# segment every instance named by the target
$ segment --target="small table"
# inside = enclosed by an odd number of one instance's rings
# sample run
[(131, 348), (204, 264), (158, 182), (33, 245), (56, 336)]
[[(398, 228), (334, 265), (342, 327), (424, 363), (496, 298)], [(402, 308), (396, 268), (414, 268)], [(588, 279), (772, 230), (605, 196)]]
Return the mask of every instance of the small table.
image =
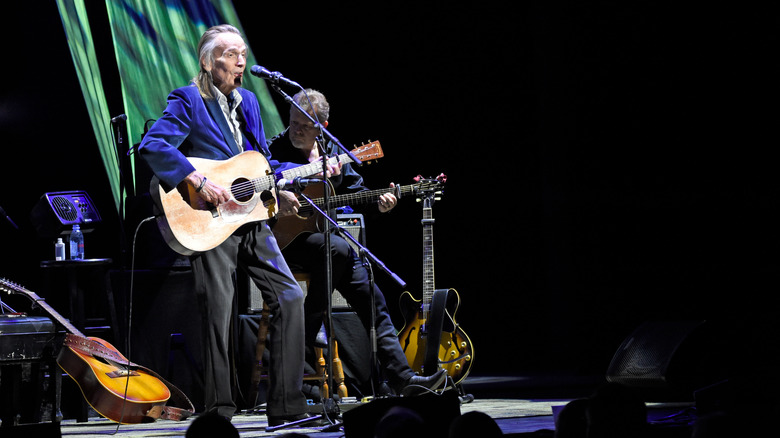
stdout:
[[(52, 260), (42, 261), (40, 265), (46, 272), (48, 283), (46, 301), (57, 310), (53, 303), (58, 302), (62, 304), (63, 296), (57, 294), (58, 290), (57, 283), (53, 281), (64, 275), (66, 279), (68, 318), (73, 326), (80, 330), (85, 337), (108, 328), (113, 336), (112, 342), (116, 344), (123, 342), (120, 336), (116, 311), (109, 273), (109, 269), (113, 261), (109, 258), (70, 260)], [(92, 298), (104, 288), (108, 315), (108, 322), (105, 317), (97, 318), (87, 318), (86, 305), (87, 300)], [(88, 405), (83, 398), (77, 417), (77, 421), (84, 422), (88, 420)], [(106, 322), (110, 323), (110, 327), (105, 327)]]
[[(66, 280), (69, 316), (71, 323), (80, 330), (90, 332), (105, 330), (106, 318), (87, 319), (85, 307), (87, 295), (95, 295), (95, 292), (104, 289), (111, 333), (113, 337), (112, 342), (118, 344), (122, 342), (120, 335), (116, 310), (109, 272), (109, 268), (113, 262), (111, 258), (99, 258), (97, 259), (71, 260), (56, 261), (52, 260), (42, 261), (40, 266), (49, 272), (49, 280), (57, 272), (64, 273)], [(50, 283), (47, 301), (55, 300), (55, 285)], [(103, 324), (103, 326), (95, 326), (94, 323)], [(125, 347), (121, 345), (116, 348)], [(91, 287), (81, 287), (87, 285)]]

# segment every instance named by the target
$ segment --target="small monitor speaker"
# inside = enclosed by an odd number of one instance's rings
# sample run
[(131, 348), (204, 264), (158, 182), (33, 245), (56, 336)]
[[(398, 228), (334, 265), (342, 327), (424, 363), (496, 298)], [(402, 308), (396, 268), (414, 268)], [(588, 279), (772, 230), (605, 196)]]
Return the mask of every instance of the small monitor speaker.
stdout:
[(78, 224), (84, 233), (90, 232), (101, 222), (101, 218), (94, 203), (87, 193), (83, 191), (70, 191), (68, 192), (55, 192), (45, 193), (39, 200), (31, 212), (30, 218), (39, 236), (45, 238), (52, 238), (70, 233), (74, 224)]

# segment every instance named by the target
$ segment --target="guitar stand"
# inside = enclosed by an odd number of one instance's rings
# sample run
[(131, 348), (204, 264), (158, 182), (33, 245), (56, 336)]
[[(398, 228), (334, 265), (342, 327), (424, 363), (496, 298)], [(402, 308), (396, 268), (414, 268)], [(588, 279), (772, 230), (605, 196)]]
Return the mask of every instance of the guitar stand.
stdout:
[(461, 383), (455, 384), (451, 376), (448, 376), (447, 379), (453, 382), (453, 386), (458, 392), (458, 396), (461, 404), (466, 404), (471, 402), (475, 400), (475, 397), (471, 394), (465, 393), (465, 392)]

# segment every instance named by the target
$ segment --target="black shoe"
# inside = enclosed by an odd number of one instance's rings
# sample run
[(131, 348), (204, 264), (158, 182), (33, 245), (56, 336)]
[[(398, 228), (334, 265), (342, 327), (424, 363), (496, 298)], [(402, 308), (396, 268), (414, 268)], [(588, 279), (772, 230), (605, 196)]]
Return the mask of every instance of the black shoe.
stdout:
[(425, 376), (415, 375), (409, 378), (405, 383), (400, 392), (402, 396), (418, 395), (429, 390), (434, 390), (440, 387), (446, 379), (447, 375), (447, 371), (444, 369), (437, 370), (437, 372), (430, 376)]
[(307, 413), (298, 414), (294, 415), (272, 416), (267, 416), (268, 422), (268, 426), (271, 427), (279, 426), (285, 424), (305, 420), (309, 418), (313, 417), (313, 415), (307, 412)]

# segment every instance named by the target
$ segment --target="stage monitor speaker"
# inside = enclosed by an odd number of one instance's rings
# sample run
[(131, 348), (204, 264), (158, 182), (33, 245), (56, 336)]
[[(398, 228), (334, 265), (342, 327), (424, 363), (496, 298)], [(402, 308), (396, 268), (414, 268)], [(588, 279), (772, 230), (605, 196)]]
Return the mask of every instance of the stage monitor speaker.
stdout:
[(73, 225), (78, 224), (84, 233), (92, 231), (97, 224), (101, 222), (101, 218), (94, 203), (87, 193), (83, 191), (71, 191), (67, 192), (55, 192), (45, 193), (39, 200), (31, 212), (30, 218), (39, 236), (43, 238), (52, 238), (70, 233)]
[(618, 383), (633, 388), (648, 400), (662, 401), (687, 399), (691, 401), (695, 390), (719, 380), (726, 374), (725, 365), (724, 348), (712, 325), (699, 320), (687, 321), (650, 321), (642, 323), (633, 333), (624, 340), (611, 360), (606, 376), (606, 381)]
[[(343, 417), (344, 434), (345, 438), (372, 438), (376, 437), (377, 426), (385, 415), (394, 408), (408, 409), (419, 417), (422, 421), (417, 430), (421, 434), (412, 434), (412, 436), (422, 436), (434, 438), (447, 438), (449, 434), (449, 428), (452, 421), (460, 415), (460, 400), (456, 391), (449, 390), (439, 394), (426, 394), (417, 396), (401, 397), (377, 398), (363, 405), (344, 412)], [(400, 420), (396, 420), (395, 425), (400, 425)]]

